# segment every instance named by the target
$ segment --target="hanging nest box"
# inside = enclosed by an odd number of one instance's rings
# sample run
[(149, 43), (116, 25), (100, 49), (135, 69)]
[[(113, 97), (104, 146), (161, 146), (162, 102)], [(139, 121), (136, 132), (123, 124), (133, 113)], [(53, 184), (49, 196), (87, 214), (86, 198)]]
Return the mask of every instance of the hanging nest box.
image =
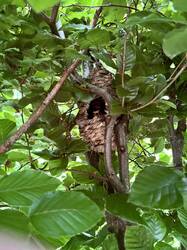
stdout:
[[(95, 98), (89, 103), (81, 103), (77, 106), (79, 106), (79, 112), (77, 116), (76, 122), (79, 126), (80, 134), (82, 138), (90, 147), (90, 149), (96, 152), (104, 152), (105, 134), (106, 123), (109, 118), (107, 105), (103, 99), (99, 96), (95, 96)], [(104, 89), (110, 93), (112, 92), (112, 80), (113, 80), (112, 76), (109, 72), (104, 69), (98, 68), (94, 68), (91, 74), (91, 83), (103, 89)], [(114, 137), (113, 135), (112, 142), (112, 149), (115, 149)]]

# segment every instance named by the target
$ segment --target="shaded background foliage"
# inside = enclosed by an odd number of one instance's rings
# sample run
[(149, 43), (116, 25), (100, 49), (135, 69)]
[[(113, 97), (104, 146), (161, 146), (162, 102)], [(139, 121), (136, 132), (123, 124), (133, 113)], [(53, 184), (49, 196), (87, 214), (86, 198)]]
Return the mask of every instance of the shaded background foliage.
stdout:
[[(79, 83), (71, 77), (67, 79), (63, 87), (48, 106), (43, 114), (9, 150), (0, 155), (0, 229), (5, 230), (12, 230), (30, 237), (31, 241), (41, 242), (49, 249), (118, 249), (116, 235), (109, 232), (105, 221), (104, 210), (124, 220), (126, 224), (125, 245), (127, 250), (140, 249), (187, 249), (187, 195), (186, 162), (187, 142), (186, 123), (187, 105), (186, 64), (187, 40), (187, 9), (186, 0), (140, 0), (126, 1), (118, 0), (108, 1), (104, 0), (84, 1), (64, 0), (59, 5), (57, 19), (48, 19), (51, 14), (51, 9), (59, 1), (51, 0), (42, 1), (0, 0), (0, 7), (0, 133), (0, 144), (4, 143), (31, 115), (59, 80), (63, 71), (70, 66), (73, 60), (80, 59), (82, 64), (76, 70), (85, 82)], [(100, 157), (99, 170), (88, 164), (85, 154), (90, 148), (81, 138), (75, 120), (78, 110), (78, 101), (92, 101), (94, 95), (86, 88), (89, 81), (85, 76), (85, 66), (88, 62), (92, 64), (98, 62), (113, 75), (113, 86), (117, 95), (110, 105), (110, 115), (129, 115), (128, 142), (128, 157), (131, 188), (129, 193), (115, 194), (108, 195), (105, 188), (105, 165), (103, 157)], [(92, 22), (95, 12), (101, 5), (103, 9), (96, 27), (92, 29)], [(117, 174), (119, 170), (117, 155), (113, 154), (113, 165)], [(88, 49), (88, 53), (82, 52)]]

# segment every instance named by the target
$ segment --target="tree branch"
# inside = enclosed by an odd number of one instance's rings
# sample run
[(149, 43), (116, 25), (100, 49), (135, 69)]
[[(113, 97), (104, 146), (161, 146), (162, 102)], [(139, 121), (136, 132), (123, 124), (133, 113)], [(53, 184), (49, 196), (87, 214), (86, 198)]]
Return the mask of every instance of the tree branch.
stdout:
[(60, 5), (60, 3), (57, 4), (53, 6), (50, 19), (51, 23), (56, 23), (56, 19), (57, 19), (58, 12)]
[(122, 183), (125, 187), (125, 192), (128, 192), (130, 187), (129, 180), (129, 175), (128, 156), (128, 148), (127, 144), (128, 140), (127, 134), (128, 118), (127, 116), (122, 116), (115, 127), (115, 139), (117, 147), (119, 160), (120, 179)]
[(81, 85), (83, 88), (83, 90), (87, 91), (93, 94), (95, 94), (102, 97), (104, 99), (108, 106), (110, 106), (112, 100), (112, 96), (106, 90), (99, 87), (93, 84), (91, 84), (85, 81), (81, 76), (76, 73), (72, 74), (71, 73), (71, 77), (73, 80), (74, 81)]
[(154, 103), (170, 86), (174, 83), (183, 72), (187, 67), (187, 64), (184, 64), (183, 66), (175, 76), (175, 77), (172, 78), (168, 85), (163, 88), (152, 100), (145, 104), (141, 106), (134, 109), (130, 110), (131, 112), (135, 112), (144, 108)]
[(53, 34), (57, 36), (59, 36), (58, 30), (56, 25), (56, 21), (58, 13), (59, 7), (60, 7), (60, 3), (59, 3), (55, 5), (54, 5), (51, 12), (51, 16), (49, 18), (46, 14), (42, 12), (37, 15), (40, 15), (43, 20), (49, 25), (52, 35)]
[[(27, 121), (27, 122), (20, 127), (15, 133), (15, 134), (10, 137), (5, 143), (0, 146), (0, 154), (2, 154), (8, 151), (15, 142), (32, 126), (43, 113), (44, 112), (46, 108), (58, 92), (65, 82), (67, 78), (76, 68), (81, 62), (81, 61), (82, 60), (78, 59), (73, 63), (72, 63), (70, 67), (66, 70), (65, 70), (57, 84), (55, 85), (51, 91), (40, 105)], [(60, 3), (53, 7), (51, 16), (50, 18), (43, 13), (41, 13), (41, 15), (46, 23), (50, 25), (49, 22), (53, 26), (50, 26), (51, 30), (52, 33), (57, 35), (59, 36), (56, 25), (56, 20), (58, 12), (59, 6), (60, 8)], [(96, 26), (96, 19), (94, 22)], [(55, 34), (55, 28), (57, 32)], [(98, 21), (98, 16), (97, 19)]]
[(170, 139), (172, 151), (173, 159), (173, 163), (175, 168), (181, 170), (182, 168), (182, 158), (184, 142), (184, 138), (183, 133), (185, 132), (186, 128), (186, 119), (181, 119), (178, 123), (177, 129), (174, 129), (174, 117), (173, 115), (169, 115), (168, 120), (168, 124)]
[(7, 152), (16, 141), (32, 126), (43, 113), (48, 105), (58, 92), (63, 85), (68, 76), (73, 72), (80, 63), (81, 62), (78, 58), (67, 70), (65, 70), (59, 81), (57, 83), (53, 88), (51, 91), (40, 105), (27, 121), (27, 122), (20, 127), (16, 132), (16, 133), (9, 138), (5, 143), (0, 146), (0, 154)]
[(98, 22), (98, 20), (103, 9), (103, 7), (99, 7), (96, 11), (94, 17), (92, 21), (92, 26), (91, 24), (92, 28), (95, 28)]
[(76, 4), (64, 5), (61, 7), (66, 8), (76, 7), (85, 8), (92, 8), (90, 9), (97, 8), (104, 8), (113, 7), (124, 8), (128, 9), (135, 10), (137, 11), (138, 9), (134, 7), (132, 7), (125, 5), (116, 4), (108, 3), (109, 4), (97, 5), (82, 5)]
[(112, 137), (114, 128), (117, 118), (116, 116), (112, 116), (108, 124), (106, 124), (105, 139), (104, 151), (105, 163), (105, 172), (109, 179), (111, 184), (116, 191), (119, 192), (124, 192), (125, 190), (125, 188), (120, 181), (117, 176), (113, 168), (112, 161)]

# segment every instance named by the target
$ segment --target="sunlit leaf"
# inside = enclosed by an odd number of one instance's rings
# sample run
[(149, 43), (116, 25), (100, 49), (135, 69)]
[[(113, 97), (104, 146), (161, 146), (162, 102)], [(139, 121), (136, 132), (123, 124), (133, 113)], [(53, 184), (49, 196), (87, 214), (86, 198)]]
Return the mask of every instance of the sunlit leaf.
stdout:
[(11, 205), (20, 206), (27, 206), (31, 205), (33, 201), (39, 198), (42, 194), (46, 192), (55, 190), (60, 183), (58, 179), (51, 177), (46, 174), (42, 172), (30, 170), (26, 170), (22, 171), (18, 171), (4, 177), (0, 179), (0, 197), (1, 201), (3, 201)]
[(45, 0), (45, 2), (41, 0), (28, 0), (28, 1), (35, 11), (39, 12), (44, 10), (55, 5), (55, 4), (59, 2), (58, 0)]
[(11, 133), (15, 129), (16, 125), (16, 123), (7, 119), (0, 119), (0, 144), (1, 144), (8, 138)]

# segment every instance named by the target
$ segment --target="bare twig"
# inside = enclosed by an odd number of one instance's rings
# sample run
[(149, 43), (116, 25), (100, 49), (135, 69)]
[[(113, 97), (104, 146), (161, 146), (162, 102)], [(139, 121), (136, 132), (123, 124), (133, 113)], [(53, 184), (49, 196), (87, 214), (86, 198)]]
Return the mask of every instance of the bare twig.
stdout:
[(104, 148), (105, 166), (105, 171), (114, 189), (118, 192), (124, 192), (125, 190), (125, 188), (120, 181), (117, 176), (113, 168), (112, 161), (112, 137), (114, 128), (117, 118), (116, 116), (113, 116), (109, 122), (106, 126), (105, 143)]
[(182, 65), (185, 61), (186, 60), (186, 56), (184, 56), (180, 62), (174, 70), (171, 75), (167, 80), (168, 83), (171, 79), (172, 81), (173, 76), (175, 75), (177, 71)]
[(128, 158), (128, 153), (127, 140), (128, 142), (127, 133), (127, 129), (128, 117), (126, 116), (122, 116), (120, 120), (115, 127), (115, 139), (117, 147), (119, 160), (120, 177), (121, 181), (125, 187), (125, 192), (128, 192), (129, 190), (129, 177)]
[(81, 62), (78, 58), (67, 70), (65, 70), (62, 76), (58, 82), (53, 88), (51, 91), (37, 109), (31, 116), (27, 121), (27, 122), (20, 127), (16, 132), (16, 133), (9, 138), (4, 144), (0, 146), (0, 154), (7, 152), (14, 143), (32, 126), (43, 113), (48, 105), (58, 92), (63, 85), (68, 76), (73, 72), (80, 63)]
[(174, 83), (183, 72), (187, 67), (187, 64), (184, 64), (183, 66), (175, 76), (176, 77), (173, 77), (169, 83), (158, 93), (160, 94), (158, 94), (151, 100), (147, 103), (139, 107), (132, 109), (131, 112), (135, 112), (144, 108), (154, 103), (170, 86)]
[[(122, 69), (121, 73), (122, 83), (122, 88), (126, 87), (125, 86), (125, 79), (124, 79), (126, 64), (126, 57), (127, 41), (127, 34), (125, 31), (124, 38), (123, 50), (122, 55)], [(123, 97), (122, 100), (122, 107), (124, 107), (125, 99), (125, 97)]]
[(84, 5), (74, 4), (66, 5), (62, 5), (63, 8), (69, 8), (73, 7), (88, 8), (92, 9), (95, 8), (104, 8), (113, 7), (124, 8), (128, 9), (135, 10), (137, 11), (138, 9), (134, 7), (132, 7), (125, 5), (116, 4), (108, 3), (109, 4), (97, 5)]

